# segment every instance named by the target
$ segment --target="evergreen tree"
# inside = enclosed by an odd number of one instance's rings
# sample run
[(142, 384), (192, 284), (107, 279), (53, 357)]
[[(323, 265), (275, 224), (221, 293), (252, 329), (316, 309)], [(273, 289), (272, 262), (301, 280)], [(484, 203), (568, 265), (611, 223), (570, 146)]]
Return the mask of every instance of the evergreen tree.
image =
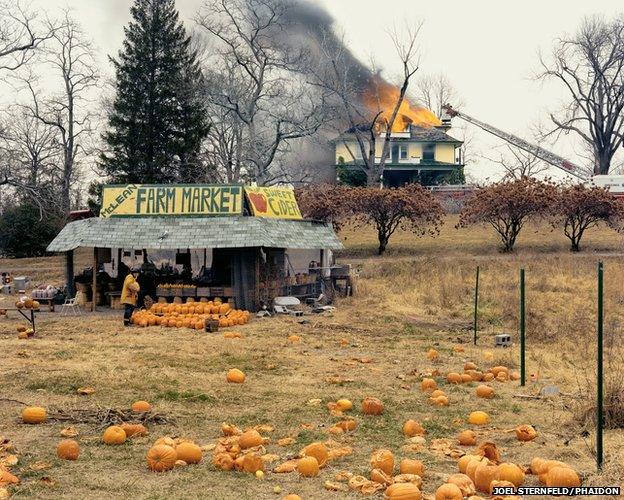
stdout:
[(198, 156), (202, 140), (207, 136), (208, 128), (205, 110), (199, 98), (199, 91), (203, 83), (202, 73), (197, 58), (197, 52), (192, 46), (175, 7), (175, 0), (136, 0), (131, 9), (132, 20), (126, 28), (123, 47), (116, 58), (110, 58), (116, 70), (116, 95), (108, 119), (109, 126), (103, 137), (108, 149), (101, 156), (101, 165), (113, 183), (165, 183), (198, 179)]

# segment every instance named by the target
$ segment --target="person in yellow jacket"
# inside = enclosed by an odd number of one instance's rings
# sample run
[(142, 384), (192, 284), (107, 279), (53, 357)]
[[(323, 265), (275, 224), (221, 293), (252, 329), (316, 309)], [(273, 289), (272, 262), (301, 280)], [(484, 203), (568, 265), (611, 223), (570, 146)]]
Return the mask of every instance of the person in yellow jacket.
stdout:
[(131, 268), (129, 273), (124, 280), (121, 295), (121, 303), (124, 307), (124, 326), (129, 326), (131, 317), (133, 312), (136, 307), (140, 286), (137, 280), (140, 270), (136, 267)]

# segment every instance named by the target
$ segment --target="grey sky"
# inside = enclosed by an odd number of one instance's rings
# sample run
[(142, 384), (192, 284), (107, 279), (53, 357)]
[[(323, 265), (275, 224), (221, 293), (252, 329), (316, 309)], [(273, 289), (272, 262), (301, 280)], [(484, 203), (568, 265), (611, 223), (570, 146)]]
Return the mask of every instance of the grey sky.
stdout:
[[(478, 118), (506, 130), (531, 138), (531, 126), (547, 117), (547, 111), (556, 107), (566, 97), (561, 89), (551, 85), (545, 86), (531, 78), (538, 67), (537, 51), (549, 52), (556, 37), (574, 31), (584, 15), (601, 14), (610, 17), (624, 11), (622, 0), (528, 0), (520, 1), (482, 0), (385, 0), (315, 0), (327, 8), (336, 20), (336, 27), (344, 33), (352, 50), (363, 60), (373, 58), (389, 78), (397, 70), (394, 50), (387, 34), (388, 30), (405, 22), (423, 22), (421, 72), (442, 72), (448, 75), (465, 102), (464, 110)], [(105, 55), (115, 53), (123, 41), (123, 26), (128, 22), (131, 0), (35, 0), (34, 5), (52, 12), (68, 5), (95, 43), (104, 72), (111, 73)], [(188, 26), (194, 27), (192, 20), (203, 0), (177, 0), (177, 5)], [(475, 133), (473, 148), (489, 156), (498, 156), (489, 148), (502, 144), (482, 133)], [(496, 176), (496, 171), (488, 161), (480, 160), (468, 170), (475, 177)], [(575, 145), (569, 139), (560, 141), (551, 149), (573, 160), (582, 162), (575, 153)]]

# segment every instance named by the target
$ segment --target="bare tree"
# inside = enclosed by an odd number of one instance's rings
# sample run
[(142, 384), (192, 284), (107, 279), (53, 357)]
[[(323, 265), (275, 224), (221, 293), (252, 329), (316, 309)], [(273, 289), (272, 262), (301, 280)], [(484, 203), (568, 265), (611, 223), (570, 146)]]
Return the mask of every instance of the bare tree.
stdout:
[(19, 2), (15, 3), (8, 0), (0, 0), (0, 70), (13, 71), (27, 64), (34, 55), (35, 50), (44, 42), (54, 35), (56, 28), (48, 20), (42, 21), (38, 15), (24, 8)]
[(56, 139), (62, 158), (61, 165), (56, 175), (60, 186), (60, 206), (63, 213), (68, 213), (71, 207), (72, 188), (78, 176), (78, 168), (81, 158), (89, 153), (86, 149), (90, 136), (94, 114), (90, 106), (91, 91), (97, 85), (98, 79), (91, 45), (75, 21), (66, 12), (63, 24), (53, 35), (46, 53), (46, 61), (60, 78), (60, 91), (55, 95), (43, 96), (36, 86), (36, 79), (31, 72), (23, 81), (30, 94), (30, 103), (25, 106), (34, 118), (55, 131)]
[(434, 74), (425, 74), (418, 78), (416, 82), (415, 95), (419, 102), (440, 117), (443, 114), (442, 105), (451, 104), (459, 109), (463, 106), (463, 102), (460, 98), (457, 91), (445, 74), (440, 73)]
[(325, 121), (323, 96), (305, 80), (303, 73), (306, 60), (304, 51), (295, 49), (281, 37), (286, 31), (288, 2), (276, 2), (272, 0), (207, 0), (196, 20), (215, 44), (221, 71), (213, 64), (213, 79), (221, 77), (230, 84), (216, 86), (209, 90), (211, 104), (222, 108), (215, 119), (222, 125), (213, 132), (224, 132), (217, 139), (218, 146), (227, 148), (226, 173), (234, 181), (244, 176), (261, 184), (270, 184), (281, 178), (281, 172), (274, 168), (274, 160), (288, 145), (289, 141), (316, 133)]
[(495, 159), (484, 156), (484, 158), (501, 166), (504, 172), (502, 180), (507, 181), (517, 180), (529, 177), (535, 177), (546, 172), (550, 167), (532, 153), (527, 152), (511, 145), (505, 145), (506, 154), (501, 153), (499, 158)]
[(624, 128), (624, 18), (620, 17), (608, 21), (600, 17), (585, 18), (577, 33), (570, 37), (562, 38), (557, 41), (551, 61), (540, 57), (543, 72), (538, 76), (542, 79), (558, 81), (567, 92), (568, 102), (559, 113), (552, 113), (550, 117), (555, 126), (549, 134), (574, 133), (592, 148), (594, 164), (593, 174), (609, 174), (613, 157), (622, 145)]
[[(385, 165), (390, 154), (390, 136), (405, 100), (412, 78), (418, 69), (418, 59), (417, 40), (421, 25), (407, 29), (406, 36), (401, 36), (396, 30), (390, 34), (403, 70), (401, 85), (393, 86), (378, 75), (372, 75), (363, 82), (362, 74), (357, 74), (358, 68), (351, 63), (352, 56), (344, 43), (331, 43), (325, 47), (320, 67), (317, 71), (316, 84), (331, 94), (337, 103), (336, 107), (345, 118), (349, 131), (356, 141), (355, 152), (346, 140), (342, 140), (352, 159), (366, 175), (368, 186), (378, 186), (382, 184)], [(377, 157), (377, 143), (380, 139), (382, 143), (381, 156)], [(385, 106), (389, 94), (391, 101), (389, 109)]]

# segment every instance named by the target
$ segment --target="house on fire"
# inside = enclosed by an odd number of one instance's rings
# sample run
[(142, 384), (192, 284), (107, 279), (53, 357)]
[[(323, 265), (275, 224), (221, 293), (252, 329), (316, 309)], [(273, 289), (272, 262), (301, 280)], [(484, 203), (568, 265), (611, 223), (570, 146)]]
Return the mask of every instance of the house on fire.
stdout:
[[(424, 185), (434, 185), (457, 182), (461, 178), (460, 174), (464, 165), (460, 149), (463, 142), (449, 135), (447, 131), (451, 128), (450, 117), (443, 116), (439, 124), (422, 126), (408, 122), (398, 130), (391, 130), (390, 135), (389, 153), (386, 161), (383, 176), (384, 186), (395, 187), (412, 182), (417, 182)], [(361, 171), (362, 157), (354, 129), (350, 129), (334, 139), (335, 153), (335, 166), (339, 177), (346, 172), (354, 172)], [(376, 139), (376, 163), (380, 163), (386, 132), (381, 130)]]

